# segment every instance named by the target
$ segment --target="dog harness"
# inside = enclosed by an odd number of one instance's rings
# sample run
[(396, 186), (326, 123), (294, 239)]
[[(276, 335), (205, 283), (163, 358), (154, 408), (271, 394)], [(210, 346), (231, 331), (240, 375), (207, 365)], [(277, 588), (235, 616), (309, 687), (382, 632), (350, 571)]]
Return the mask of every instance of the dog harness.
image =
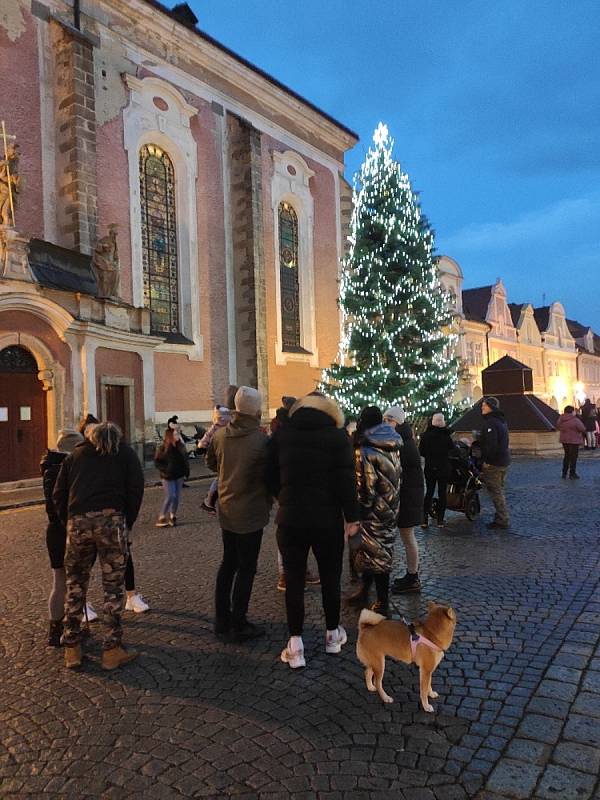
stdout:
[(414, 624), (404, 620), (409, 630), (410, 635), (410, 639), (412, 659), (414, 662), (416, 654), (416, 649), (419, 644), (423, 644), (431, 649), (435, 652), (440, 652), (444, 655), (444, 650), (424, 636), (417, 633)]

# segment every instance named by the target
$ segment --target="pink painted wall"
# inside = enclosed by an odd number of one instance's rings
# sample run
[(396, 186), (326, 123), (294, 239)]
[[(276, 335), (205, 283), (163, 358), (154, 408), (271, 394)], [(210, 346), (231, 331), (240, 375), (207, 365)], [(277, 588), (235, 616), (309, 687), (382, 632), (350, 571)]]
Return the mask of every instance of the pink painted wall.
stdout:
[[(0, 72), (1, 78), (0, 101), (0, 119), (5, 121), (7, 133), (16, 135), (20, 150), (21, 190), (17, 200), (16, 217), (16, 226), (19, 231), (35, 237), (43, 237), (43, 197), (41, 151), (40, 99), (37, 34), (36, 27), (38, 23), (25, 6), (21, 4), (21, 11), (25, 24), (25, 31), (12, 42), (4, 27), (0, 25)], [(4, 143), (0, 143), (3, 158), (4, 154)]]
[(272, 151), (284, 152), (290, 148), (264, 134), (262, 138), (263, 160), (263, 210), (264, 244), (267, 297), (267, 331), (269, 366), (269, 407), (278, 407), (283, 395), (300, 396), (313, 390), (320, 379), (323, 368), (330, 365), (336, 358), (339, 341), (339, 314), (337, 305), (338, 289), (337, 277), (338, 271), (335, 181), (331, 171), (320, 164), (303, 156), (309, 167), (316, 174), (309, 181), (314, 203), (314, 273), (316, 317), (316, 335), (319, 354), (319, 368), (314, 368), (306, 363), (291, 362), (286, 365), (276, 365), (275, 360), (275, 347), (277, 336), (276, 271), (274, 238), (275, 234), (271, 195), (271, 180), (273, 172)]
[(131, 235), (129, 198), (128, 157), (124, 147), (123, 130), (123, 117), (120, 113), (116, 118), (97, 128), (97, 154), (98, 174), (97, 187), (98, 233), (100, 237), (105, 235), (109, 224), (118, 223), (118, 244), (121, 269), (121, 288), (122, 298), (127, 302), (132, 304)]
[(137, 353), (105, 348), (97, 348), (95, 356), (97, 391), (97, 407), (99, 411), (102, 407), (101, 388), (101, 377), (113, 376), (132, 378), (134, 381), (134, 412), (137, 434), (136, 439), (143, 434), (144, 424), (143, 368), (141, 358)]

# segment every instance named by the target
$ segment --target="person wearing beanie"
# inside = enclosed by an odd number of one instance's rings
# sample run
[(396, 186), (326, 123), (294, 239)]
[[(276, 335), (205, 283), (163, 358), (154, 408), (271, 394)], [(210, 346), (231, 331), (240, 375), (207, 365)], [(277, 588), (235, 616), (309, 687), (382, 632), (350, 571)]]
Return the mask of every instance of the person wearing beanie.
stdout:
[(400, 450), (402, 472), (400, 492), (400, 506), (397, 519), (397, 523), (405, 551), (406, 565), (406, 572), (404, 576), (393, 581), (391, 590), (393, 594), (417, 593), (421, 591), (421, 584), (419, 576), (419, 554), (418, 545), (415, 535), (415, 526), (421, 523), (423, 517), (424, 495), (424, 481), (420, 455), (411, 426), (406, 420), (405, 411), (400, 407), (395, 406), (387, 409), (383, 415), (384, 422), (394, 426), (396, 431), (402, 437), (403, 445)]
[(235, 409), (230, 423), (215, 433), (206, 455), (206, 463), (211, 470), (217, 473), (219, 498), (217, 512), (220, 526), (222, 530), (223, 558), (217, 575), (215, 593), (215, 634), (230, 641), (242, 642), (264, 635), (264, 629), (246, 619), (264, 528), (268, 524), (272, 502), (264, 481), (268, 436), (260, 429), (261, 395), (256, 389), (242, 385), (236, 392), (234, 400)]
[(454, 446), (450, 432), (446, 426), (444, 415), (438, 412), (432, 415), (431, 423), (421, 437), (419, 451), (425, 462), (424, 469), (426, 488), (424, 499), (422, 527), (427, 529), (431, 512), (433, 499), (437, 486), (437, 506), (436, 521), (439, 528), (443, 527), (446, 507), (446, 496), (447, 484), (450, 473), (450, 467), (449, 456)]
[[(377, 599), (371, 610), (386, 616), (389, 612), (389, 578), (393, 564), (393, 551), (395, 542), (400, 493), (402, 439), (393, 426), (384, 421), (380, 409), (375, 406), (368, 406), (362, 411), (359, 417), (354, 438), (357, 491), (361, 514), (361, 530), (356, 547), (355, 564), (362, 575), (362, 587), (347, 600), (350, 604), (362, 607), (367, 606), (370, 586), (375, 583)], [(351, 548), (354, 542), (350, 539)]]
[(495, 518), (486, 526), (491, 529), (508, 529), (510, 522), (504, 489), (507, 472), (510, 462), (509, 437), (508, 427), (503, 413), (500, 409), (498, 399), (493, 396), (485, 396), (481, 403), (481, 411), (483, 418), (483, 423), (480, 438), (482, 468), (480, 476), (488, 491), (495, 507)]
[[(48, 602), (49, 629), (48, 646), (60, 647), (63, 630), (64, 605), (66, 592), (66, 577), (64, 565), (67, 532), (56, 511), (52, 497), (57, 478), (63, 461), (76, 445), (84, 440), (83, 435), (75, 430), (60, 430), (56, 450), (48, 448), (41, 461), (40, 465), (48, 524), (46, 531), (46, 544), (53, 576), (53, 580)], [(93, 619), (98, 618), (94, 610), (88, 605), (89, 616)]]
[(293, 670), (306, 665), (302, 636), (304, 621), (304, 590), (308, 555), (311, 549), (317, 559), (326, 627), (324, 644), (326, 653), (339, 653), (347, 640), (346, 632), (340, 624), (341, 580), (345, 533), (348, 537), (358, 532), (360, 515), (356, 494), (353, 452), (350, 439), (344, 429), (344, 415), (336, 403), (319, 392), (312, 392), (296, 401), (290, 410), (288, 422), (270, 439), (268, 451), (267, 482), (272, 495), (278, 499), (277, 523), (277, 541), (283, 560), (286, 582), (285, 599), (289, 638), (279, 658)]

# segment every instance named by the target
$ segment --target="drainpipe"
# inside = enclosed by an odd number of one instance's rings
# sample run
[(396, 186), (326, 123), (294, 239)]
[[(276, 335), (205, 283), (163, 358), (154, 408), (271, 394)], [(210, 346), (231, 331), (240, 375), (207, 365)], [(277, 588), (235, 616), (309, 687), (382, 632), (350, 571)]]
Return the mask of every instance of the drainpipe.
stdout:
[(73, 0), (73, 20), (74, 26), (77, 30), (81, 30), (80, 15), (80, 0)]

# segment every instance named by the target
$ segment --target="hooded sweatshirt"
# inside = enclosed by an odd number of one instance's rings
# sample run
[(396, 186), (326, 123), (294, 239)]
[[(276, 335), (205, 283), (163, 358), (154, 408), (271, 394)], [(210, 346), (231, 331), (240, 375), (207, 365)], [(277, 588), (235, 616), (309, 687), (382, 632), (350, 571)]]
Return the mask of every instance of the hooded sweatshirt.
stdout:
[(234, 412), (231, 421), (227, 426), (216, 431), (206, 455), (206, 462), (209, 468), (217, 473), (219, 490), (218, 517), (222, 529), (240, 534), (255, 532), (263, 529), (268, 524), (272, 500), (265, 483), (265, 475), (268, 437), (259, 427), (259, 420), (255, 417)]

